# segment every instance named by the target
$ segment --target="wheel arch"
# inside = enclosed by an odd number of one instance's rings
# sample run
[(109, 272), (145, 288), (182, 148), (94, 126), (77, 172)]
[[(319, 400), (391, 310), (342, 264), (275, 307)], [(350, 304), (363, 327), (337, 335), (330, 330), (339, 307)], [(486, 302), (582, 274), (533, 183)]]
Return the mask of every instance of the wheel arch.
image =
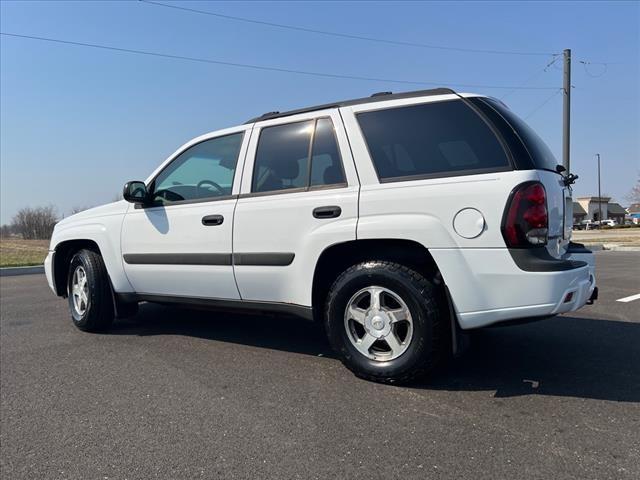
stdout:
[(325, 298), (333, 282), (341, 272), (350, 266), (368, 260), (380, 260), (391, 261), (405, 265), (417, 271), (434, 282), (437, 286), (444, 285), (440, 271), (433, 257), (427, 248), (418, 242), (412, 240), (388, 238), (390, 239), (365, 239), (349, 241), (335, 244), (328, 247), (321, 253), (316, 263), (312, 285), (312, 304), (314, 311), (314, 317), (321, 318)]
[(53, 274), (53, 283), (57, 295), (63, 297), (67, 297), (67, 283), (70, 260), (75, 253), (83, 249), (91, 250), (102, 255), (99, 245), (96, 241), (88, 238), (77, 239), (61, 241), (55, 247), (55, 253), (52, 266)]
[(312, 303), (314, 319), (319, 320), (323, 317), (325, 300), (331, 286), (340, 273), (350, 266), (368, 260), (383, 260), (402, 264), (418, 272), (433, 282), (437, 289), (444, 315), (449, 318), (448, 327), (446, 334), (449, 339), (452, 354), (456, 355), (463, 351), (466, 347), (460, 342), (464, 341), (452, 297), (437, 263), (428, 248), (414, 240), (386, 238), (388, 239), (363, 239), (344, 242), (332, 245), (326, 248), (319, 257), (315, 267), (312, 286)]

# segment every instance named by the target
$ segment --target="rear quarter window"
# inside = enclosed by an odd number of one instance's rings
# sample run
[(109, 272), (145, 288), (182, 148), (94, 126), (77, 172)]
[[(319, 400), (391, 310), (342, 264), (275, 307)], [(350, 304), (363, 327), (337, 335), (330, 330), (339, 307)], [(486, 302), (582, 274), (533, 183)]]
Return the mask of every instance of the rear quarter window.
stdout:
[(363, 112), (356, 115), (380, 181), (389, 181), (416, 178), (425, 178), (511, 170), (509, 160), (499, 140), (482, 118), (460, 100), (454, 100)]
[(554, 155), (546, 144), (536, 132), (524, 121), (502, 103), (490, 98), (480, 98), (473, 103), (483, 102), (492, 108), (506, 121), (516, 134), (526, 149), (533, 163), (534, 168), (556, 171), (556, 167), (558, 162)]

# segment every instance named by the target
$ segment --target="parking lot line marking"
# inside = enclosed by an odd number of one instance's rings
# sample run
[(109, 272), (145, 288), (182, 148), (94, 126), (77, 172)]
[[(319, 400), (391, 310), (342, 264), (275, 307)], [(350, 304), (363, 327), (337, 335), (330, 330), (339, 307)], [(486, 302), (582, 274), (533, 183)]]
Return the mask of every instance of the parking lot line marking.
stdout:
[(618, 302), (622, 302), (625, 303), (640, 299), (640, 293), (638, 294), (637, 294), (619, 299), (615, 300)]

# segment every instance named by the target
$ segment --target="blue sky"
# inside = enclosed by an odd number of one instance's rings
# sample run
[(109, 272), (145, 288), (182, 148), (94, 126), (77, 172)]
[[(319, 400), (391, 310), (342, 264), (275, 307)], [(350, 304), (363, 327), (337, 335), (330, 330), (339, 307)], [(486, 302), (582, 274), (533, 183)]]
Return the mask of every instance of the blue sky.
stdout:
[[(404, 91), (426, 87), (371, 81), (326, 78), (254, 70), (144, 56), (2, 36), (0, 48), (1, 223), (6, 223), (21, 206), (53, 203), (63, 215), (73, 207), (95, 205), (111, 201), (128, 179), (143, 179), (180, 144), (201, 133), (236, 124), (267, 111), (280, 110), (366, 95), (380, 91)], [(351, 2), (181, 2), (182, 6), (264, 21), (402, 41), (466, 48), (536, 52), (561, 52), (564, 47), (573, 49), (572, 170), (580, 175), (574, 195), (596, 193), (595, 153), (601, 153), (603, 165), (603, 191), (622, 201), (635, 182), (640, 170), (640, 26), (639, 2), (553, 2), (527, 3), (493, 2), (447, 3)], [(561, 62), (543, 71), (551, 56), (493, 55), (393, 45), (313, 34), (229, 20), (136, 2), (0, 2), (0, 31), (226, 61), (359, 76), (432, 82), (440, 84), (520, 85), (536, 74), (526, 87), (561, 87)], [(554, 90), (512, 90), (482, 88), (456, 88), (501, 97), (533, 126), (561, 159), (561, 94), (538, 109)], [(595, 62), (585, 67), (579, 60)]]

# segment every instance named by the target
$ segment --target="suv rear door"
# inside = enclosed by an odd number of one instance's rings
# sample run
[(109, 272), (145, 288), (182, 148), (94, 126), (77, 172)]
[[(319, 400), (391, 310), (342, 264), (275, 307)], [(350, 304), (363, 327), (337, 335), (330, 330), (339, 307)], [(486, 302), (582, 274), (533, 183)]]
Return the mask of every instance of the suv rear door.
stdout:
[(311, 285), (316, 261), (324, 249), (330, 245), (356, 239), (359, 183), (340, 116), (336, 110), (326, 110), (258, 122), (254, 126), (243, 174), (241, 191), (235, 211), (233, 236), (234, 270), (241, 298), (247, 300), (293, 303), (311, 305)]

